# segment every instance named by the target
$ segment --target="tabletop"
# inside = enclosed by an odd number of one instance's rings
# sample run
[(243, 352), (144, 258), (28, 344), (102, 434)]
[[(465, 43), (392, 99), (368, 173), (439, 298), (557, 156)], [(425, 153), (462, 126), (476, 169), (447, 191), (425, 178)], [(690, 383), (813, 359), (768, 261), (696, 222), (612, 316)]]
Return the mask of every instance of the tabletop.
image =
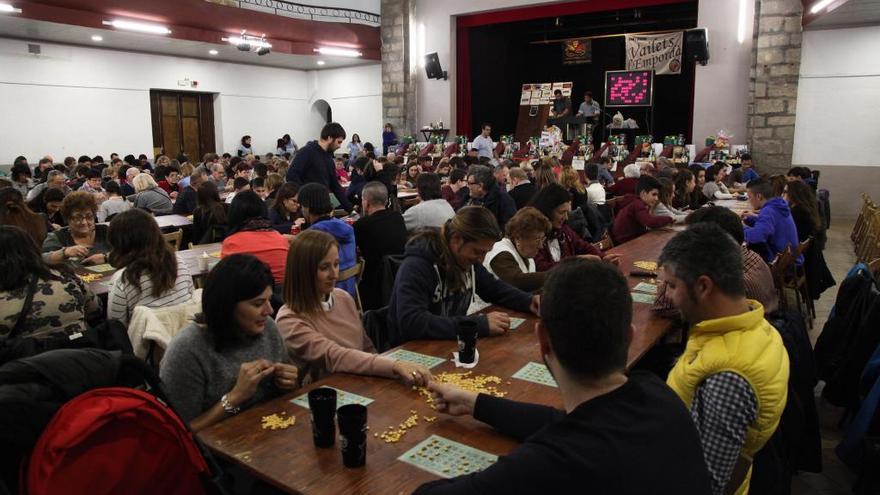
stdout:
[(175, 214), (170, 215), (163, 215), (154, 217), (157, 223), (160, 228), (166, 228), (181, 227), (191, 225), (193, 223), (191, 218), (186, 216)]
[[(348, 374), (335, 374), (283, 397), (264, 403), (202, 431), (199, 435), (207, 447), (220, 456), (243, 467), (256, 476), (290, 493), (409, 493), (423, 483), (436, 479), (431, 473), (396, 459), (426, 438), (436, 435), (497, 455), (508, 454), (518, 445), (516, 441), (469, 417), (453, 417), (433, 411), (419, 392), (393, 380)], [(504, 336), (482, 338), (478, 341), (479, 361), (472, 370), (456, 369), (450, 358), (452, 351), (457, 350), (456, 341), (412, 341), (399, 348), (447, 360), (432, 369), (434, 373), (460, 371), (495, 376), (501, 380), (498, 387), (510, 399), (561, 407), (561, 399), (555, 387), (512, 378), (515, 373), (530, 363), (543, 363), (533, 329), (536, 319), (533, 315), (507, 311), (513, 316), (524, 318), (524, 323)], [(363, 468), (343, 468), (338, 442), (333, 448), (319, 449), (313, 444), (308, 410), (289, 401), (318, 386), (328, 386), (372, 399), (368, 409), (367, 461)], [(634, 303), (634, 323), (636, 330), (628, 353), (628, 365), (631, 366), (659, 341), (672, 323), (653, 314), (649, 303)], [(656, 261), (663, 246), (680, 228), (669, 228), (651, 232), (609, 251), (621, 255), (621, 271), (627, 276), (637, 261)], [(414, 410), (419, 422), (396, 443), (388, 443), (375, 436), (390, 426), (396, 427), (411, 416)], [(261, 417), (283, 413), (297, 417), (294, 426), (281, 430), (261, 429)], [(630, 287), (651, 279), (627, 277)]]

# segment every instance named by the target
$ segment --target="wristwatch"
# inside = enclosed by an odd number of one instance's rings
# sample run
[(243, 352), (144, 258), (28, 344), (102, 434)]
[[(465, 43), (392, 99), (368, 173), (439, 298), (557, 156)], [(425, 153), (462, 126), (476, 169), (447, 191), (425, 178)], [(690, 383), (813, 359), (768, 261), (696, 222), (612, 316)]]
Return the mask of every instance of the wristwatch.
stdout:
[(221, 405), (225, 413), (232, 415), (236, 414), (240, 412), (240, 407), (234, 406), (228, 401), (228, 395), (224, 394), (220, 400)]

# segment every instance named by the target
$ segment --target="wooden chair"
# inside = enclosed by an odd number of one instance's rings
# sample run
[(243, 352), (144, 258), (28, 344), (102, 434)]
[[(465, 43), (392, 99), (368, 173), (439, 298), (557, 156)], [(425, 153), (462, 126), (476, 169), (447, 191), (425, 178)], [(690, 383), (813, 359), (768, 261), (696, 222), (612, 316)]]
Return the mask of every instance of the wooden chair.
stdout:
[(178, 251), (181, 247), (183, 235), (183, 229), (178, 229), (177, 231), (169, 233), (164, 233), (162, 234), (165, 240), (172, 249), (174, 251)]
[[(785, 282), (785, 287), (794, 291), (798, 308), (806, 318), (810, 328), (813, 329), (813, 321), (815, 318), (815, 307), (809, 289), (806, 274), (806, 270), (804, 264), (798, 266), (793, 263), (793, 273), (787, 274)], [(796, 253), (793, 257), (794, 261), (812, 247), (813, 240), (812, 236), (798, 245)]]
[(786, 274), (790, 272), (794, 264), (795, 259), (789, 246), (786, 250), (776, 256), (776, 258), (769, 264), (779, 301), (779, 309), (784, 310), (788, 308), (788, 303), (785, 291), (786, 285)]
[(616, 212), (619, 207), (619, 203), (621, 203), (625, 196), (614, 196), (616, 197), (606, 199), (605, 203), (609, 217), (608, 219), (611, 224), (613, 224)]
[(362, 304), (358, 287), (361, 280), (365, 263), (362, 258), (358, 258), (357, 263), (348, 269), (340, 271), (339, 275), (338, 282), (342, 282), (354, 278), (355, 280), (355, 301), (359, 312), (363, 314)]

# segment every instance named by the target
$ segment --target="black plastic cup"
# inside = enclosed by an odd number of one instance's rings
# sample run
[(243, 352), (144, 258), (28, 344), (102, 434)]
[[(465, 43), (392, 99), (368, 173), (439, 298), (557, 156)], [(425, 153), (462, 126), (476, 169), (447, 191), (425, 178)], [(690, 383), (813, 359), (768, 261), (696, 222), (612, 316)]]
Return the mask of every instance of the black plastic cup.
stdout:
[(457, 337), (459, 352), (459, 363), (473, 363), (475, 359), (476, 345), (478, 330), (477, 323), (472, 320), (461, 320), (458, 325)]
[(352, 468), (360, 467), (365, 465), (366, 457), (366, 445), (367, 437), (366, 433), (367, 417), (367, 407), (359, 404), (350, 404), (340, 407), (337, 411), (337, 418), (340, 434), (340, 438), (343, 463), (345, 467)]
[(335, 425), (334, 418), (336, 409), (337, 397), (336, 390), (324, 387), (315, 389), (308, 393), (308, 397), (311, 414), (311, 419), (314, 443), (316, 447), (322, 448), (333, 447), (335, 440)]

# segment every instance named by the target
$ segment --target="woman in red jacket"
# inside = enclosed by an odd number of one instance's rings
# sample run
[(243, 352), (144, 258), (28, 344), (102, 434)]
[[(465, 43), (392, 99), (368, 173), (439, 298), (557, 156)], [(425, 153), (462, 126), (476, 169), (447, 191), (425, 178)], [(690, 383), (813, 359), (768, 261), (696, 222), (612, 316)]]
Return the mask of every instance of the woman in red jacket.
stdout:
[(553, 183), (542, 188), (533, 198), (530, 205), (536, 208), (550, 220), (551, 228), (542, 247), (534, 258), (536, 265), (537, 271), (545, 271), (552, 268), (563, 259), (572, 256), (577, 256), (587, 258), (600, 258), (615, 264), (619, 261), (619, 254), (606, 254), (582, 238), (566, 224), (571, 208), (571, 195), (563, 186)]

